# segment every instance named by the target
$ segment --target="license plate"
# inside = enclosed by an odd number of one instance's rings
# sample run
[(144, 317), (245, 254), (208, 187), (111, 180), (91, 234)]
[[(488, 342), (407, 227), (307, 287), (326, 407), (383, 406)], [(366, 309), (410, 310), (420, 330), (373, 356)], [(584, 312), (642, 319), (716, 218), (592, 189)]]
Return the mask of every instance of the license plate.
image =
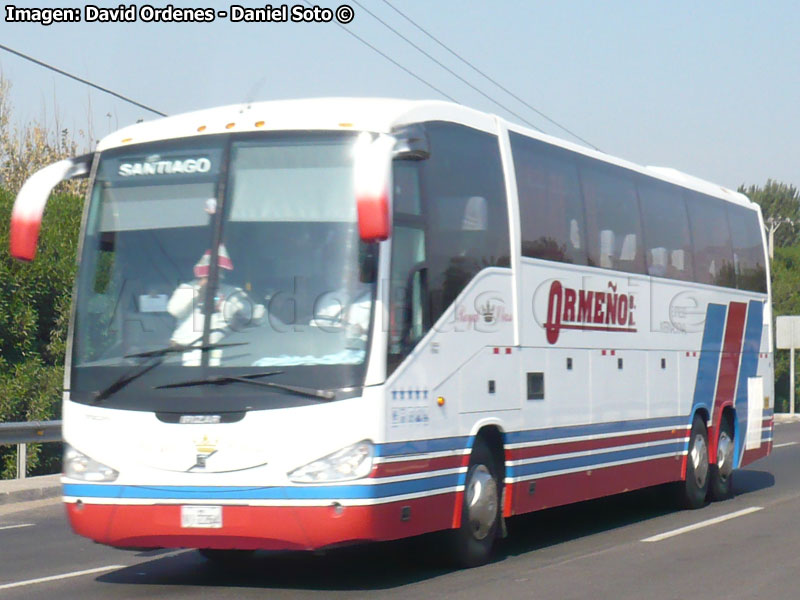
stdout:
[(222, 506), (181, 506), (181, 526), (184, 528), (222, 528)]

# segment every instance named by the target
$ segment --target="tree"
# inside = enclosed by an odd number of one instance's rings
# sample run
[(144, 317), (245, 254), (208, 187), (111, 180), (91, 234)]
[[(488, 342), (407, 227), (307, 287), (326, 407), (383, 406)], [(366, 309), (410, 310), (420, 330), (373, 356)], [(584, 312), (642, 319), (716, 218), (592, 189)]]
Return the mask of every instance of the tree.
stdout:
[[(11, 85), (0, 73), (0, 422), (55, 419), (59, 417), (63, 382), (63, 365), (72, 286), (75, 274), (78, 232), (81, 215), (83, 182), (68, 182), (57, 187), (45, 211), (37, 260), (30, 264), (23, 264), (11, 258), (8, 251), (8, 224), (15, 194), (25, 179), (35, 171), (53, 162), (79, 153), (75, 142), (67, 130), (60, 130), (56, 119), (55, 130), (36, 122), (14, 128), (8, 93)], [(33, 444), (28, 446), (27, 460), (30, 474), (52, 473), (59, 468), (60, 450), (57, 444)], [(16, 448), (12, 446), (0, 447), (0, 478), (13, 477), (15, 473)]]
[(760, 205), (768, 229), (773, 227), (775, 247), (786, 247), (798, 243), (800, 231), (800, 193), (794, 185), (782, 183), (769, 179), (763, 187), (752, 185), (748, 187), (741, 185), (737, 191), (745, 194), (753, 201)]
[[(800, 315), (800, 246), (791, 246), (784, 248), (776, 247), (771, 274), (772, 278), (773, 310), (775, 316), (788, 315)], [(789, 385), (789, 352), (784, 350), (775, 352), (775, 379), (776, 411), (784, 412), (788, 411)], [(796, 388), (796, 398), (800, 396)]]
[[(57, 193), (50, 200), (45, 213), (37, 258), (33, 263), (23, 264), (10, 257), (8, 250), (8, 229), (0, 226), (0, 422), (59, 419), (67, 327), (69, 319), (71, 292), (76, 270), (75, 260), (82, 206), (81, 197)], [(57, 466), (59, 450), (54, 443), (46, 446), (29, 445), (28, 460), (31, 473), (51, 472)], [(0, 477), (14, 476), (16, 453), (15, 447), (0, 447)], [(0, 223), (9, 223), (14, 196), (0, 188)]]

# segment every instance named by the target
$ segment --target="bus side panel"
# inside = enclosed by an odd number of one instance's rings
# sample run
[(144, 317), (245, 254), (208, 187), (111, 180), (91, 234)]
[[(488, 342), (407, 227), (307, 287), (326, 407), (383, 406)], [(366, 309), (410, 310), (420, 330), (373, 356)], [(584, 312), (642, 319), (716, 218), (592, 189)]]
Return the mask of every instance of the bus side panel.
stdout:
[[(543, 371), (545, 394), (523, 402), (524, 429), (508, 435), (507, 461), (511, 488), (511, 513), (520, 513), (683, 479), (692, 417), (701, 410), (709, 417), (710, 451), (715, 452), (721, 414), (728, 406), (737, 410), (737, 439), (741, 439), (741, 465), (768, 454), (771, 437), (771, 368), (762, 331), (763, 300), (745, 292), (575, 267), (523, 259), (521, 269), (523, 283), (522, 306), (533, 308), (522, 312), (523, 372)], [(610, 319), (607, 311), (625, 295), (630, 308), (627, 322)]]
[(519, 514), (597, 498), (677, 480), (681, 478), (681, 456), (674, 456), (594, 470), (588, 470), (565, 474), (539, 480), (513, 483), (513, 503), (512, 514)]

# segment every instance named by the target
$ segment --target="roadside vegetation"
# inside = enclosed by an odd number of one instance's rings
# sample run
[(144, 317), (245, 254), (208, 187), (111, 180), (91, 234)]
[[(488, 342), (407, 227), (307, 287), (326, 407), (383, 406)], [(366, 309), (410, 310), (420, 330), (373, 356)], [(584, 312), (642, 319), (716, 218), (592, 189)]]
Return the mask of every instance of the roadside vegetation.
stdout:
[[(8, 252), (8, 225), (15, 195), (28, 175), (49, 164), (82, 151), (74, 135), (66, 129), (58, 129), (57, 118), (49, 128), (46, 123), (34, 122), (20, 129), (13, 126), (12, 108), (9, 102), (9, 83), (0, 75), (0, 354), (0, 422), (11, 422), (58, 419), (63, 381), (63, 368), (71, 291), (75, 273), (78, 232), (83, 201), (81, 182), (71, 182), (56, 189), (45, 213), (37, 258), (32, 264), (23, 264), (11, 258)], [(31, 444), (27, 449), (28, 475), (51, 473), (60, 469), (60, 444)], [(16, 472), (16, 446), (0, 446), (0, 478), (14, 477)]]

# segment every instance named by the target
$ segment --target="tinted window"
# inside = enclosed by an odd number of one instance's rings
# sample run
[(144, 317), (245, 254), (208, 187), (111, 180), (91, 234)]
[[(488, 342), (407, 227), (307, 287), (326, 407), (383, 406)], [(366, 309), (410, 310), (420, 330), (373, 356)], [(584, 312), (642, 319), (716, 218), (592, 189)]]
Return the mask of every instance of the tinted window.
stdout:
[(735, 276), (729, 226), (724, 201), (692, 191), (686, 191), (686, 198), (694, 247), (695, 279), (701, 283), (735, 287)]
[(629, 272), (644, 273), (644, 258), (638, 205), (635, 187), (630, 173), (622, 169), (586, 158), (579, 158), (579, 168), (586, 211), (587, 233), (587, 245), (589, 264), (606, 268)]
[(491, 266), (509, 266), (509, 247), (507, 205), (498, 141), (496, 136), (462, 126), (443, 123), (431, 123), (426, 126), (431, 152), (430, 158), (421, 162), (421, 181), (424, 209), (427, 213), (428, 282), (430, 293), (431, 318), (433, 323), (454, 300), (472, 278), (482, 269)]
[(394, 167), (394, 224), (390, 300), (391, 329), (388, 366), (390, 372), (451, 304), (478, 272), (491, 266), (508, 266), (510, 254), (506, 195), (497, 136), (455, 124), (434, 122), (425, 125), (430, 151), (429, 158), (419, 161), (396, 161)]
[(394, 190), (393, 201), (393, 207), (395, 214), (416, 215), (421, 215), (421, 206), (419, 182), (419, 171), (415, 162), (409, 161), (395, 161), (393, 171), (393, 186)]
[(648, 275), (685, 280), (694, 280), (692, 248), (685, 200), (681, 189), (657, 180), (642, 177), (637, 181), (637, 185), (642, 215), (644, 234), (644, 240), (646, 244), (645, 256)]
[(518, 134), (510, 133), (511, 144), (513, 153), (520, 209), (522, 252), (524, 256), (578, 264), (586, 264), (585, 232), (583, 208), (576, 164), (573, 155), (566, 151)]
[(767, 289), (766, 282), (765, 256), (762, 242), (761, 229), (757, 214), (754, 210), (728, 204), (727, 210), (730, 227), (733, 250), (733, 259), (737, 288), (765, 293)]

